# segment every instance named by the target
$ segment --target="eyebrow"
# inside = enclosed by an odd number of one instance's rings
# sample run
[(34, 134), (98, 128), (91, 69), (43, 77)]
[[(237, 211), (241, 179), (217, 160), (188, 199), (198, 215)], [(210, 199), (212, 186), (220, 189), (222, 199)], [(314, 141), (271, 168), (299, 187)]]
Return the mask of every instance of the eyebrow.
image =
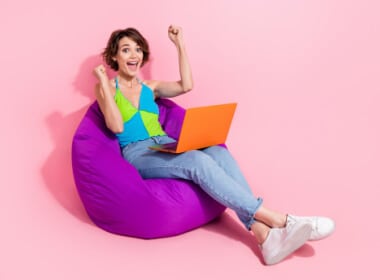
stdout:
[[(132, 46), (128, 43), (124, 43), (126, 44), (121, 45), (121, 47), (128, 46), (128, 47)], [(136, 46), (136, 47), (140, 47), (137, 43)]]

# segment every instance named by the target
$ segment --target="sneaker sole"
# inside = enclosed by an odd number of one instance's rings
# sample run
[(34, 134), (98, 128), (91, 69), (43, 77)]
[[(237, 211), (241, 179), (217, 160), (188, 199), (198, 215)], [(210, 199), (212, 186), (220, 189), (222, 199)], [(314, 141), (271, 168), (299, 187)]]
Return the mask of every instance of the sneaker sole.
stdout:
[(295, 227), (289, 235), (284, 245), (280, 250), (276, 252), (269, 258), (267, 258), (266, 263), (268, 265), (272, 265), (278, 263), (305, 244), (305, 242), (309, 239), (312, 229), (311, 225), (309, 224), (300, 224), (297, 228), (295, 225)]

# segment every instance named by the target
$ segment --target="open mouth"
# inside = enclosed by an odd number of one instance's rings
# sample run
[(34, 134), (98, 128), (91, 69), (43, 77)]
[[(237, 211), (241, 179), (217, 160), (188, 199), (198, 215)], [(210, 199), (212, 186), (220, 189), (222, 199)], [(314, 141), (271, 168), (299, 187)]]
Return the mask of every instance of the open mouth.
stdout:
[(129, 61), (131, 62), (127, 62), (127, 66), (129, 70), (134, 71), (138, 70), (137, 69), (138, 63), (137, 61)]

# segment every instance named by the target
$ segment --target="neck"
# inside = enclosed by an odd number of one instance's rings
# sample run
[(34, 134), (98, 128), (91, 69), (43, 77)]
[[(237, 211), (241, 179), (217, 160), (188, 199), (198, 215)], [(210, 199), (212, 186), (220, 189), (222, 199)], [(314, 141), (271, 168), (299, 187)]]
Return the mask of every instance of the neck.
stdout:
[(138, 84), (138, 80), (136, 76), (128, 76), (122, 75), (119, 73), (118, 77), (119, 83), (124, 84), (126, 87), (131, 88), (137, 85)]

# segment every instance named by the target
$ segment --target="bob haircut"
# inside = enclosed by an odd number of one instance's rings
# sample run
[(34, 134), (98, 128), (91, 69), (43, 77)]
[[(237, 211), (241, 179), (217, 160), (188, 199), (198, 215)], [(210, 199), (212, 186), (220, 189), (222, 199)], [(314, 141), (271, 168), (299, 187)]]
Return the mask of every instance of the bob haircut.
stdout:
[(113, 60), (113, 57), (117, 55), (119, 43), (122, 38), (127, 37), (134, 41), (140, 46), (143, 53), (143, 57), (142, 66), (149, 60), (149, 56), (150, 52), (149, 49), (149, 45), (147, 41), (136, 28), (127, 28), (125, 29), (121, 29), (113, 31), (108, 41), (107, 45), (102, 54), (104, 60), (113, 70), (118, 71), (119, 67), (117, 62)]

